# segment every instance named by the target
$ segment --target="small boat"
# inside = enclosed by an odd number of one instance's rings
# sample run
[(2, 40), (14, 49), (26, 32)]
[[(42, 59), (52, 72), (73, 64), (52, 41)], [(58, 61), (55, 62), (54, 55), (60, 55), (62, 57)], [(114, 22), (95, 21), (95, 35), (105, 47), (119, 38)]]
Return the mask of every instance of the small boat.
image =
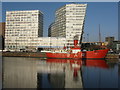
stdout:
[(89, 51), (85, 51), (81, 50), (81, 49), (78, 45), (77, 47), (78, 41), (79, 40), (74, 40), (74, 47), (72, 48), (66, 49), (68, 50), (64, 49), (59, 51), (55, 51), (47, 52), (46, 53), (47, 58), (51, 58), (64, 59), (104, 59), (107, 54), (109, 50), (110, 49), (104, 49)]

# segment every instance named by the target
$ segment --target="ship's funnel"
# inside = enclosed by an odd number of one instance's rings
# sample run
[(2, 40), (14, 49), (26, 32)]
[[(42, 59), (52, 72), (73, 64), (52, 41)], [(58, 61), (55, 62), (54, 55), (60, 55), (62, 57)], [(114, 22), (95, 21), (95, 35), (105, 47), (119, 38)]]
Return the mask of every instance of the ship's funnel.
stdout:
[(78, 35), (75, 35), (74, 38), (74, 47), (77, 47), (78, 41), (78, 37), (79, 39)]
[(79, 40), (74, 40), (74, 47), (77, 47), (78, 41)]

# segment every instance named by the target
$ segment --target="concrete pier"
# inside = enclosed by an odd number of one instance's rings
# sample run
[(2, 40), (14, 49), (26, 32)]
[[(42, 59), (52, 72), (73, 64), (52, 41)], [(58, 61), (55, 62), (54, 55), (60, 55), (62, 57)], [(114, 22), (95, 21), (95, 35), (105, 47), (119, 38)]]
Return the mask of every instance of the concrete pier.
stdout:
[[(46, 54), (42, 52), (2, 52), (2, 56), (11, 57), (33, 57), (46, 58)], [(107, 54), (105, 58), (108, 59), (119, 59), (120, 57), (118, 54)]]

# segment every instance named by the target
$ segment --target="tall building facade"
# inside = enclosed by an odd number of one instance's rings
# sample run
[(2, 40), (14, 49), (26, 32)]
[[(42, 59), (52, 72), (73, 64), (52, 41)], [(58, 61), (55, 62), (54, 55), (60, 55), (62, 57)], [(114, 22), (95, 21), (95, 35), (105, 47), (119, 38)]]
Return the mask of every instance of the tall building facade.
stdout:
[(0, 50), (3, 50), (4, 48), (4, 44), (5, 32), (5, 22), (1, 22), (0, 25)]
[(0, 25), (0, 36), (6, 37), (5, 36), (5, 22), (1, 22)]
[(57, 10), (56, 9), (55, 17), (55, 21), (52, 25), (51, 30), (51, 37), (65, 37), (70, 46), (73, 46), (73, 40), (74, 36), (78, 35), (80, 41), (81, 37), (82, 38), (81, 36), (83, 33), (85, 19), (86, 11), (87, 4), (66, 4), (66, 5), (62, 7)]
[(41, 12), (38, 10), (29, 10), (27, 11), (7, 11), (6, 14), (6, 23), (5, 38), (5, 49), (9, 50), (10, 49), (14, 50), (15, 49), (22, 49), (29, 46), (29, 45), (34, 46), (32, 43), (31, 45), (32, 41), (33, 40), (38, 37), (42, 37), (43, 35), (43, 16), (42, 12)]
[(48, 30), (48, 37), (51, 37), (52, 32), (51, 31), (52, 27), (53, 29), (54, 22), (50, 24)]

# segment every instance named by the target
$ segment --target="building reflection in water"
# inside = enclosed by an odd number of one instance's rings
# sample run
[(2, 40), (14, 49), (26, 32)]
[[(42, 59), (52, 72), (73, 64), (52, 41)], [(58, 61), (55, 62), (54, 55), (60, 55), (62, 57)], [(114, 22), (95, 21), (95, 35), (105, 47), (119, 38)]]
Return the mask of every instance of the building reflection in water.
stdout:
[(120, 60), (119, 58), (118, 69), (118, 84), (120, 90)]
[(36, 78), (37, 76), (36, 63), (33, 59), (32, 61), (32, 58), (27, 58), (11, 57), (4, 57), (3, 60), (3, 88), (36, 88), (37, 82), (36, 84), (37, 79)]
[(0, 51), (0, 89), (2, 89), (2, 53)]
[[(94, 87), (98, 87), (102, 82), (101, 82), (97, 79), (102, 76), (100, 76), (101, 71), (95, 68), (98, 68), (103, 70), (103, 71), (108, 69), (109, 68), (105, 61), (103, 60), (83, 60), (70, 60), (64, 59), (66, 60), (60, 59), (53, 59), (41, 60), (38, 58), (30, 58), (12, 57), (4, 57), (3, 72), (3, 88), (81, 88), (90, 86), (87, 84), (91, 83), (90, 80), (95, 82), (93, 83), (95, 83)], [(99, 81), (96, 84), (95, 79)], [(96, 70), (97, 71), (97, 75), (95, 72), (92, 72)], [(93, 74), (88, 74), (90, 72)], [(90, 69), (92, 70), (87, 70)], [(101, 79), (103, 79), (102, 77)], [(91, 76), (92, 75), (94, 76)], [(92, 80), (93, 79), (95, 80)]]
[[(54, 87), (57, 86), (63, 88), (83, 88), (82, 83), (81, 75), (80, 70), (80, 68), (82, 64), (82, 60), (75, 60), (59, 59), (47, 59), (47, 61), (46, 61), (49, 66), (50, 64), (50, 72), (53, 72), (49, 75), (50, 77), (50, 79), (49, 79), (52, 85), (50, 85)], [(59, 75), (58, 73), (59, 71)], [(56, 82), (57, 81), (59, 82)], [(55, 85), (56, 84), (58, 85)]]

